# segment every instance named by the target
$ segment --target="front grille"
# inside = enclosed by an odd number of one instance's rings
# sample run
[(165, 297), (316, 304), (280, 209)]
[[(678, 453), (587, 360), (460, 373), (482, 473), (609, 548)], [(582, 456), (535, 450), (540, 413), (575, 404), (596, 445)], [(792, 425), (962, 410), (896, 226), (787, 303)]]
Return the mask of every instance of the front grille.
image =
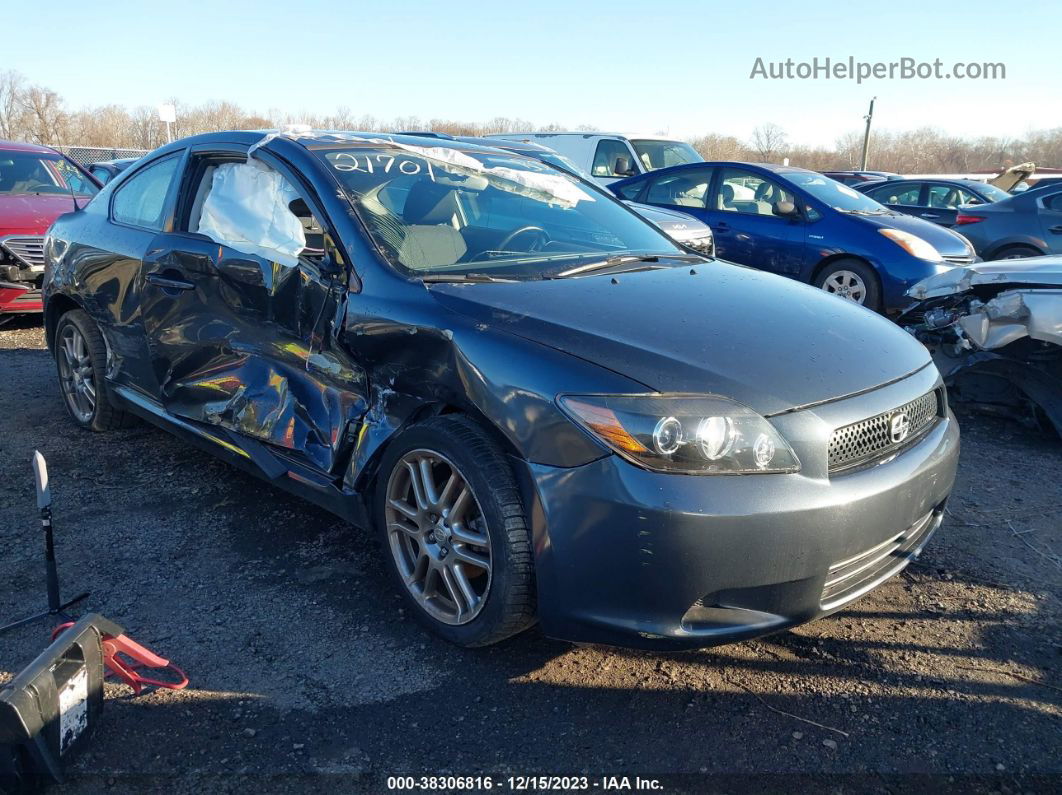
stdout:
[(948, 262), (957, 265), (973, 264), (975, 257), (971, 254), (966, 254), (962, 255), (943, 255), (943, 259)]
[[(940, 397), (937, 391), (932, 391), (891, 411), (836, 429), (831, 436), (828, 451), (828, 471), (832, 473), (863, 465), (892, 454), (909, 445), (929, 431), (940, 412)], [(907, 433), (900, 438), (894, 438), (893, 418), (901, 414), (907, 415)]]
[(0, 246), (24, 265), (33, 269), (43, 269), (45, 262), (43, 248), (43, 237), (37, 236), (11, 236), (0, 241)]
[(942, 512), (942, 506), (924, 516), (907, 529), (884, 542), (851, 558), (836, 563), (829, 568), (820, 601), (822, 610), (831, 610), (864, 594), (901, 570), (919, 553), (937, 525)]

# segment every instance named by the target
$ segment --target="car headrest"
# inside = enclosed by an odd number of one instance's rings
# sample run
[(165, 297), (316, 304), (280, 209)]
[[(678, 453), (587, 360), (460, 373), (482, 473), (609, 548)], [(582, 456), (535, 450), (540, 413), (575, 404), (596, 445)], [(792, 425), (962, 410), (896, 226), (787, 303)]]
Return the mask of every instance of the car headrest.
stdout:
[(423, 179), (414, 184), (409, 191), (403, 211), (403, 219), (408, 224), (420, 224), (434, 210), (451, 190), (428, 179)]
[(732, 185), (724, 183), (721, 192), (722, 198), (724, 203), (729, 203), (733, 201), (735, 196), (735, 192)]

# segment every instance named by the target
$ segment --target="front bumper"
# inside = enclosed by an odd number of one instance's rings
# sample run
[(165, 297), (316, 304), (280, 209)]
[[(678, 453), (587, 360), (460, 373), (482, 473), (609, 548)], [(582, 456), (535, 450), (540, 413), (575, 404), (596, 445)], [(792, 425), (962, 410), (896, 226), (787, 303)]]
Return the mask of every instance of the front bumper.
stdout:
[(915, 302), (908, 294), (909, 290), (923, 280), (951, 270), (957, 267), (964, 267), (981, 262), (981, 258), (971, 253), (968, 257), (951, 256), (937, 263), (920, 262), (915, 268), (907, 270), (902, 275), (890, 274), (891, 278), (883, 279), (883, 303), (887, 310), (893, 312), (904, 312), (910, 309)]
[(0, 314), (11, 313), (38, 313), (43, 311), (43, 303), (41, 291), (31, 283), (0, 282)]
[[(716, 645), (778, 631), (836, 611), (900, 570), (920, 551), (940, 522), (955, 476), (959, 445), (958, 427), (949, 412), (923, 438), (894, 457), (863, 469), (829, 476), (812, 462), (793, 475), (687, 476), (648, 472), (613, 455), (580, 467), (565, 469), (525, 463), (522, 475), (530, 494), (541, 626), (547, 635), (567, 640), (656, 649), (680, 649)], [(852, 411), (856, 404), (902, 405), (896, 385), (843, 403), (774, 420), (790, 439), (823, 418)]]

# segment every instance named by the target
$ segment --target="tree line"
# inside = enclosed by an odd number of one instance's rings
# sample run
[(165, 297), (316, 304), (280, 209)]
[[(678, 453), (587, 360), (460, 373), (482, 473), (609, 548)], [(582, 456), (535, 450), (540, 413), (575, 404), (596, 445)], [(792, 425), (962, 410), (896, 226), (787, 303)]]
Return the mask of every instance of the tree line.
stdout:
[[(146, 106), (131, 108), (113, 104), (69, 110), (61, 96), (51, 89), (32, 83), (16, 71), (0, 71), (0, 139), (28, 141), (52, 146), (71, 145), (150, 150), (166, 142), (166, 127), (158, 118), (156, 107)], [(960, 137), (925, 127), (905, 132), (875, 131), (871, 139), (869, 168), (904, 173), (949, 173), (999, 169), (1032, 160), (1039, 166), (1062, 167), (1062, 128), (1033, 131), (1017, 137)], [(557, 124), (542, 125), (518, 118), (496, 117), (482, 123), (408, 116), (387, 120), (370, 115), (356, 115), (348, 108), (339, 108), (332, 114), (298, 113), (270, 110), (264, 115), (250, 113), (234, 102), (218, 101), (189, 106), (173, 100), (178, 114), (172, 132), (175, 137), (227, 129), (267, 129), (293, 123), (306, 124), (318, 129), (357, 130), (369, 132), (432, 131), (456, 135), (483, 135), (495, 133), (572, 129), (589, 131), (597, 128), (583, 124), (573, 127)], [(863, 138), (862, 129), (841, 134), (832, 147), (791, 144), (783, 127), (769, 122), (756, 126), (749, 139), (709, 133), (695, 137), (690, 143), (707, 159), (782, 162), (816, 170), (859, 168)]]

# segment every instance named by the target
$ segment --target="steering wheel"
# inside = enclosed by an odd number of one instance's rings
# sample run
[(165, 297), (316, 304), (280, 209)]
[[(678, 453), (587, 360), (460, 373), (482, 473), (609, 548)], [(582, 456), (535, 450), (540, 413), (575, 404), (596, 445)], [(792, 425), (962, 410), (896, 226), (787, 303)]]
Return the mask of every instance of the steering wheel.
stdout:
[(528, 235), (533, 234), (537, 235), (537, 246), (533, 240), (524, 251), (531, 252), (540, 251), (551, 239), (546, 231), (540, 227), (532, 225), (528, 225), (519, 228), (511, 232), (497, 245), (497, 250), (509, 250), (514, 240), (523, 235)]
[(25, 188), (26, 192), (36, 192), (42, 190), (48, 190), (57, 187), (54, 185), (41, 182), (42, 183), (35, 183)]

